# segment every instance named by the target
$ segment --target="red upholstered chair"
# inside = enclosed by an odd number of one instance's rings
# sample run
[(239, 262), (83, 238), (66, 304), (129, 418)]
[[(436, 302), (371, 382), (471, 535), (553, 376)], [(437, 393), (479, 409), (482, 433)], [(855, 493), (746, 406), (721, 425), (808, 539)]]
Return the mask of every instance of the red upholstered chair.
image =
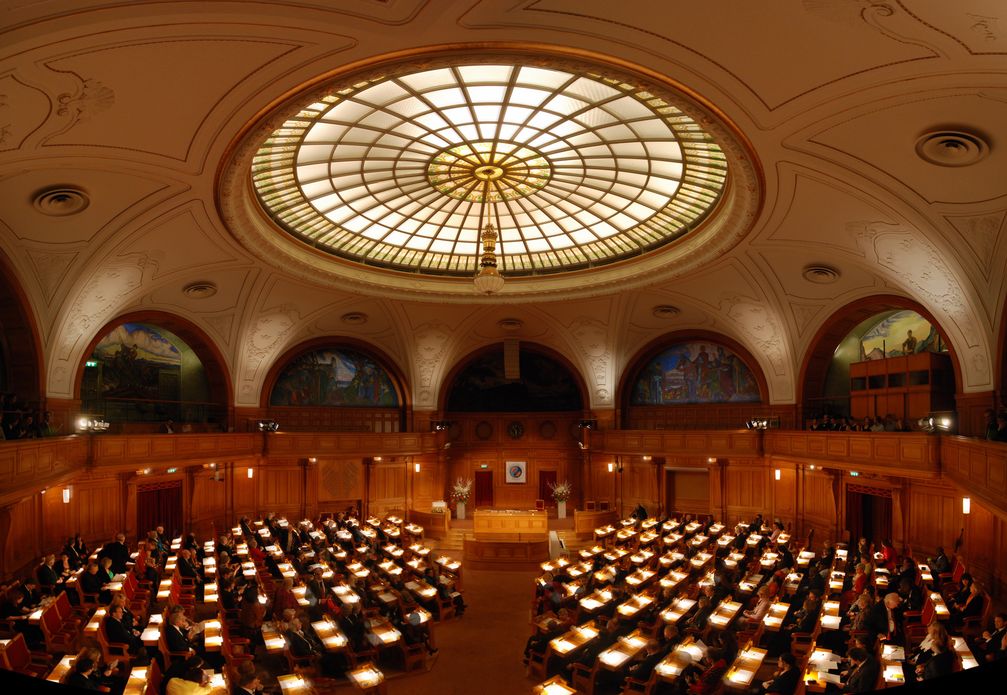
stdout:
[(52, 659), (48, 655), (30, 651), (27, 646), (22, 635), (18, 632), (7, 645), (0, 650), (0, 665), (8, 670), (40, 678), (44, 677), (51, 669)]
[(60, 617), (55, 604), (51, 604), (41, 613), (40, 625), (48, 652), (62, 654), (75, 652), (79, 645), (79, 625), (64, 625)]

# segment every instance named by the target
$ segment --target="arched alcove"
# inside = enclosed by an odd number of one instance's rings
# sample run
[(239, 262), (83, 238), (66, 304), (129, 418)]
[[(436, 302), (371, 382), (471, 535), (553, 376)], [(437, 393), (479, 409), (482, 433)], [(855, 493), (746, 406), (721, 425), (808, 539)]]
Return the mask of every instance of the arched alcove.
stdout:
[(166, 312), (146, 311), (122, 315), (109, 322), (98, 331), (86, 350), (75, 380), (75, 393), (80, 397), (82, 413), (102, 416), (111, 423), (113, 431), (166, 431), (168, 419), (174, 432), (227, 430), (230, 425), (231, 383), (224, 359), (216, 345), (199, 327), (184, 318)]
[[(807, 423), (826, 414), (859, 418), (895, 415), (908, 421), (920, 418), (920, 407), (913, 394), (932, 386), (936, 392), (926, 410), (953, 410), (955, 392), (960, 391), (961, 375), (954, 349), (930, 312), (916, 302), (903, 297), (884, 295), (858, 300), (834, 312), (819, 329), (806, 354), (800, 373), (800, 389), (803, 421)], [(858, 399), (871, 397), (871, 404), (865, 412), (863, 404), (853, 407), (854, 394)], [(908, 330), (914, 330), (911, 347), (907, 348)], [(899, 398), (903, 399), (905, 407), (897, 407)], [(919, 335), (924, 329), (928, 335)]]
[(0, 393), (11, 393), (17, 395), (20, 402), (32, 409), (40, 406), (44, 390), (42, 379), (44, 373), (41, 346), (34, 316), (30, 308), (30, 304), (7, 257), (0, 251)]
[(375, 347), (363, 342), (335, 337), (324, 337), (304, 342), (289, 349), (279, 358), (267, 374), (260, 398), (261, 407), (286, 430), (319, 430), (394, 432), (406, 429), (409, 399), (403, 376), (393, 361)]
[(759, 416), (780, 417), (766, 409), (768, 386), (764, 375), (753, 356), (740, 344), (726, 336), (711, 331), (676, 331), (655, 339), (639, 350), (629, 362), (620, 379), (618, 405), (623, 427), (628, 429), (703, 428), (742, 428), (746, 420)]

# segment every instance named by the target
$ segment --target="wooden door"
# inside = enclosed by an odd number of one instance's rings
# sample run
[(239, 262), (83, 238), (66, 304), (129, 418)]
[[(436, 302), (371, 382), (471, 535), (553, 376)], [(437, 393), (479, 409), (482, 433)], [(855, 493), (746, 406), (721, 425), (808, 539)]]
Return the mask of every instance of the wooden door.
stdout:
[(493, 478), (492, 471), (488, 470), (480, 470), (475, 472), (474, 487), (474, 502), (476, 508), (487, 507), (493, 507), (494, 503), (493, 486)]

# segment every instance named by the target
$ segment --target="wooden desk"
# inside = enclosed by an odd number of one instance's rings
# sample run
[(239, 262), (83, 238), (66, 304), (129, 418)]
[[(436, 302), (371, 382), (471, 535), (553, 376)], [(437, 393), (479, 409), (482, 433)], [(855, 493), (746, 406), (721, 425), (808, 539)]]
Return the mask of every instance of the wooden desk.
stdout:
[(744, 650), (740, 651), (731, 667), (725, 675), (723, 680), (726, 687), (733, 689), (748, 691), (755, 676), (761, 666), (768, 650), (752, 646), (750, 641)]
[(708, 622), (712, 628), (723, 630), (729, 627), (743, 605), (739, 602), (731, 601), (722, 601), (710, 616)]
[(615, 671), (620, 669), (636, 657), (647, 646), (648, 638), (639, 630), (635, 630), (630, 635), (620, 638), (610, 647), (599, 654), (597, 658), (599, 662), (604, 668)]
[(674, 625), (696, 605), (696, 600), (683, 597), (679, 597), (672, 602), (671, 606), (662, 611), (660, 616), (665, 623)]
[(548, 536), (548, 518), (545, 511), (533, 510), (476, 510), (473, 515), (473, 527), (476, 540), (520, 541), (535, 540), (545, 540)]
[(595, 639), (599, 634), (599, 630), (593, 620), (587, 622), (580, 626), (575, 626), (562, 635), (550, 641), (549, 646), (552, 651), (557, 654), (565, 657), (584, 646)]
[(591, 511), (575, 510), (573, 514), (574, 516), (574, 533), (579, 538), (586, 538), (591, 536), (597, 528), (611, 525), (617, 521), (619, 515), (614, 511)]
[(316, 621), (311, 623), (313, 630), (325, 648), (327, 652), (336, 653), (345, 650), (348, 643), (348, 639), (336, 623), (327, 618), (324, 620)]
[(375, 666), (373, 662), (367, 662), (346, 673), (348, 678), (355, 687), (365, 693), (376, 695), (381, 695), (386, 692), (385, 679), (384, 674)]
[(283, 695), (310, 695), (313, 691), (313, 687), (310, 681), (299, 674), (278, 675), (277, 680)]
[(763, 623), (766, 631), (773, 632), (779, 631), (782, 627), (783, 623), (790, 608), (789, 603), (779, 602), (774, 602), (769, 608), (763, 619)]
[(695, 642), (693, 638), (689, 637), (681, 643), (674, 649), (654, 668), (660, 680), (671, 682), (675, 681), (681, 674), (687, 666), (700, 661), (705, 653)]

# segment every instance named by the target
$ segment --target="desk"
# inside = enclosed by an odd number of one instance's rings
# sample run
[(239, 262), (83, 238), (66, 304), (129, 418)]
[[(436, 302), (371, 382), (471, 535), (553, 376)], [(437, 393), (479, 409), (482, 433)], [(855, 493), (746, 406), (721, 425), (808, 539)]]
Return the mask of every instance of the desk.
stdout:
[(621, 668), (638, 655), (647, 646), (648, 638), (639, 631), (641, 630), (636, 630), (629, 635), (618, 639), (615, 644), (602, 652), (597, 656), (598, 660), (604, 668), (615, 671)]
[(641, 569), (626, 577), (626, 583), (635, 588), (640, 588), (656, 576), (656, 571), (646, 568), (641, 568)]
[(266, 622), (261, 625), (261, 630), (267, 652), (270, 654), (279, 654), (283, 652), (286, 645), (285, 639), (272, 622)]
[(577, 691), (569, 686), (563, 678), (557, 675), (541, 683), (533, 688), (533, 695), (577, 695)]
[(161, 626), (164, 618), (163, 614), (155, 614), (150, 616), (148, 623), (141, 635), (141, 640), (145, 646), (157, 646), (158, 641), (161, 633)]
[(45, 680), (49, 681), (59, 683), (69, 670), (76, 658), (76, 655), (65, 655), (54, 667), (47, 676)]
[(647, 594), (640, 594), (632, 597), (618, 606), (616, 610), (622, 616), (627, 618), (635, 616), (641, 610), (652, 604), (655, 598)]
[(904, 685), (906, 681), (903, 666), (903, 662), (905, 658), (904, 648), (900, 646), (889, 644), (883, 646), (880, 660), (882, 666), (884, 679), (886, 686)]
[(346, 673), (347, 677), (356, 688), (366, 693), (380, 694), (385, 692), (385, 678), (383, 673), (375, 666), (373, 662), (367, 662)]
[(310, 695), (313, 691), (313, 687), (310, 681), (305, 679), (299, 674), (289, 674), (276, 677), (279, 684), (283, 695)]
[(774, 632), (779, 631), (782, 626), (790, 607), (789, 603), (778, 602), (774, 602), (769, 608), (763, 619), (763, 623), (766, 631)]
[(473, 515), (473, 527), (476, 540), (545, 540), (548, 535), (548, 518), (545, 511), (533, 510), (522, 511), (514, 510), (476, 510)]
[(553, 652), (565, 657), (592, 641), (598, 636), (599, 631), (594, 621), (589, 621), (580, 626), (575, 626), (562, 635), (550, 641), (549, 645)]
[(723, 679), (726, 686), (730, 688), (747, 690), (751, 685), (756, 674), (761, 666), (768, 650), (752, 646), (750, 642), (738, 655)]
[(325, 620), (316, 621), (311, 623), (313, 629), (325, 648), (327, 652), (334, 653), (343, 651), (348, 644), (348, 640), (337, 624), (330, 619), (326, 618)]
[(671, 683), (678, 678), (686, 667), (695, 662), (700, 661), (706, 652), (696, 644), (693, 638), (689, 637), (681, 643), (674, 649), (654, 668), (660, 679)]
[(664, 589), (671, 589), (673, 590), (679, 586), (690, 574), (676, 570), (671, 570), (663, 577), (659, 581), (660, 586)]
[(588, 613), (592, 613), (596, 612), (607, 605), (612, 601), (613, 596), (611, 592), (607, 590), (597, 590), (588, 596), (583, 598), (579, 602), (580, 606)]
[(971, 650), (968, 646), (964, 638), (960, 636), (952, 636), (954, 650), (961, 660), (963, 670), (972, 668), (978, 666), (978, 661), (974, 656)]
[(708, 619), (709, 624), (714, 628), (723, 630), (729, 627), (743, 605), (739, 602), (731, 601), (722, 601)]
[(822, 630), (839, 630), (842, 618), (840, 614), (840, 601), (824, 601), (819, 619)]
[(929, 598), (934, 608), (934, 613), (936, 618), (942, 621), (950, 619), (950, 612), (941, 594), (937, 592), (930, 592)]
[(398, 643), (402, 638), (402, 634), (385, 618), (379, 617), (366, 620), (367, 631), (366, 635), (367, 639), (372, 645), (382, 647), (388, 647)]
[(665, 623), (674, 625), (696, 605), (696, 600), (683, 597), (679, 597), (674, 600), (670, 606), (661, 612), (660, 616)]

